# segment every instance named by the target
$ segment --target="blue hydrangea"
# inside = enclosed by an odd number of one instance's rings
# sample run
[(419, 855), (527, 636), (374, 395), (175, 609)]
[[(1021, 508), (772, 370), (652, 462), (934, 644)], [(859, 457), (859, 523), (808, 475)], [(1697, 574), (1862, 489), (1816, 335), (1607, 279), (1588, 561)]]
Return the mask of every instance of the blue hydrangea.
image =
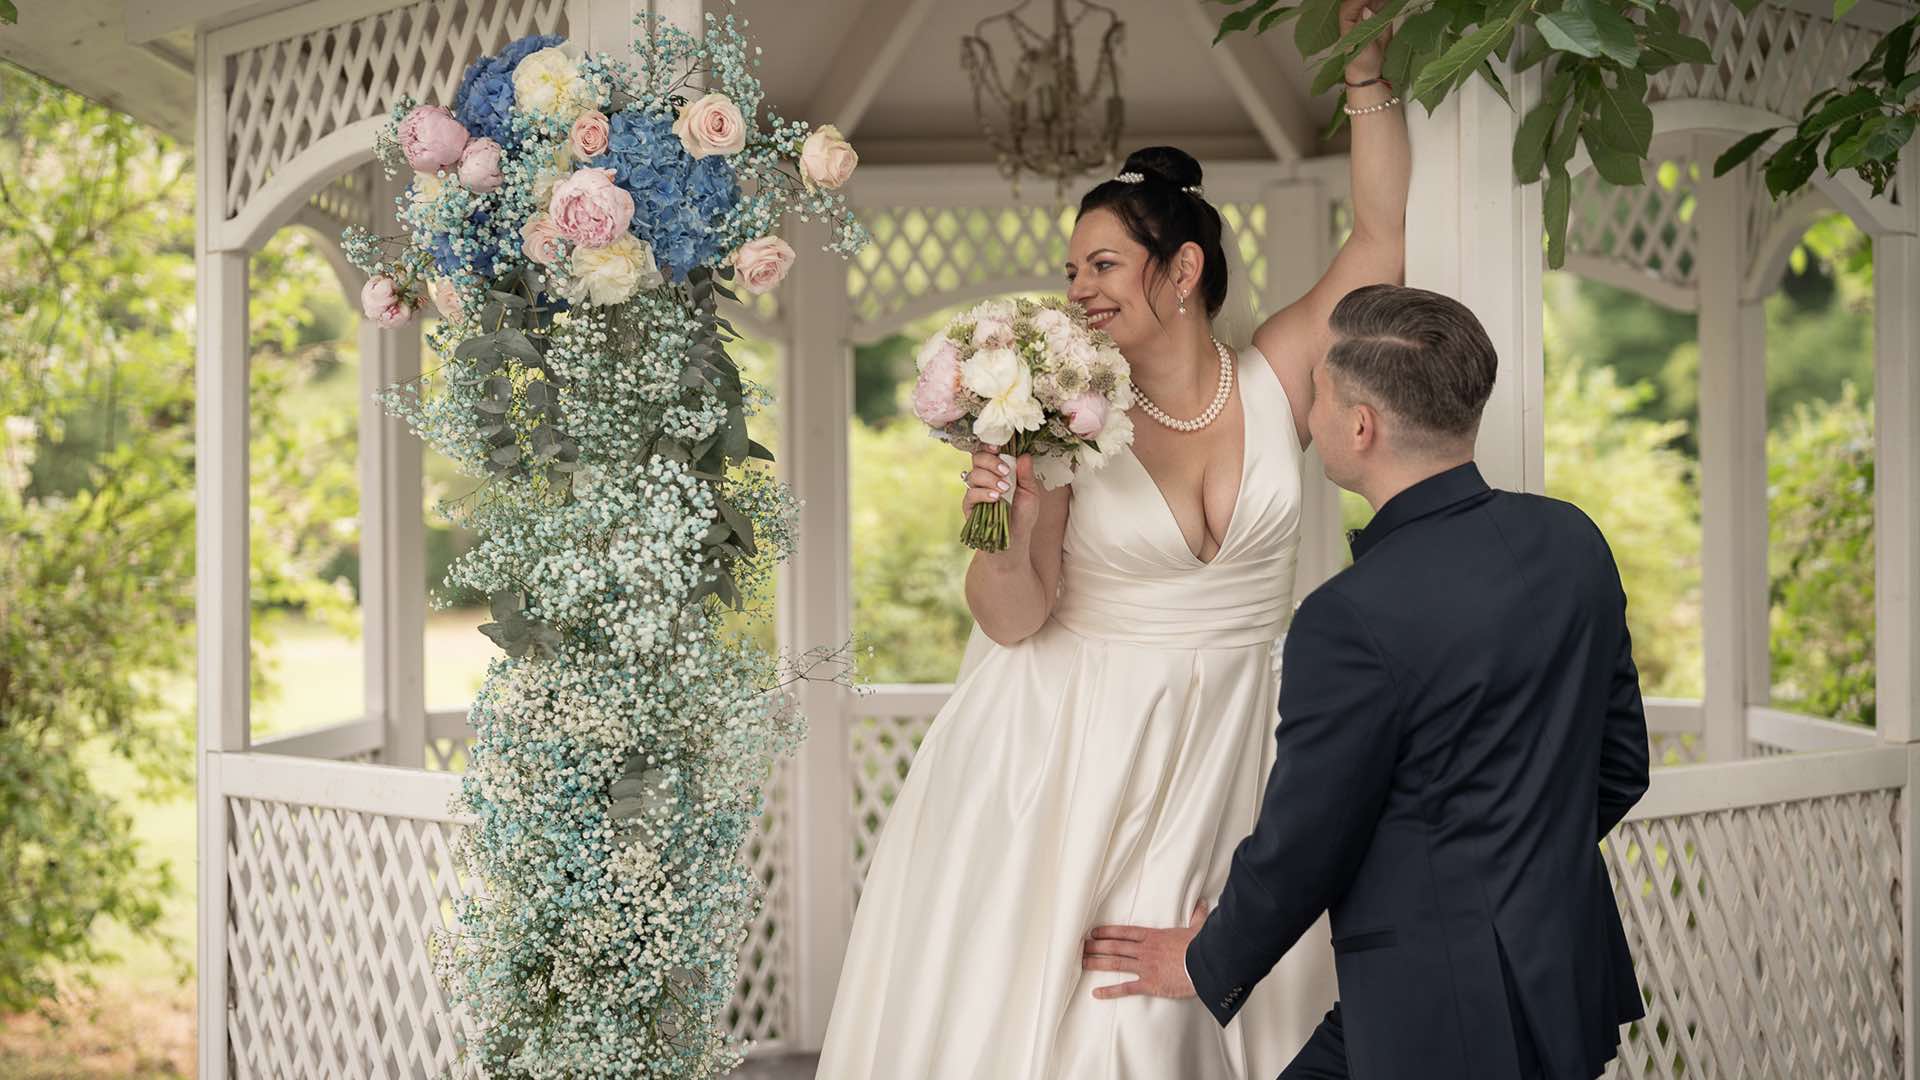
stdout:
[(628, 109), (610, 117), (608, 150), (588, 164), (612, 170), (616, 182), (634, 197), (635, 211), (630, 230), (651, 245), (657, 265), (672, 279), (680, 282), (695, 267), (715, 262), (724, 254), (725, 242), (722, 227), (740, 199), (736, 174), (725, 156), (696, 159), (687, 153), (666, 117)]
[(510, 113), (514, 103), (513, 70), (523, 58), (541, 49), (561, 44), (566, 39), (559, 35), (533, 35), (515, 41), (495, 56), (484, 57), (468, 65), (455, 98), (454, 113), (472, 136), (492, 138), (504, 148), (517, 146), (518, 139), (510, 122)]

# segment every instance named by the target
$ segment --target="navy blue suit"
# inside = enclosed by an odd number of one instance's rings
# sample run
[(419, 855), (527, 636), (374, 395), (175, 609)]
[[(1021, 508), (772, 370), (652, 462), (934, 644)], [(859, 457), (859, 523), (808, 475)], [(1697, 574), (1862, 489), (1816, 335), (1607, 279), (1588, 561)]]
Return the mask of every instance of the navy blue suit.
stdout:
[(1256, 984), (1325, 910), (1330, 912), (1341, 1000), (1283, 1077), (1378, 1080), (1591, 1080), (1616, 1053), (1619, 1025), (1645, 1014), (1599, 844), (1646, 790), (1649, 746), (1617, 569), (1601, 533), (1576, 507), (1544, 497), (1491, 490), (1469, 463), (1429, 478), (1391, 499), (1353, 540), (1355, 563), (1302, 602), (1285, 642), (1277, 755), (1254, 831), (1238, 847), (1221, 900), (1187, 951), (1187, 965), (1201, 1000), (1224, 1026)]

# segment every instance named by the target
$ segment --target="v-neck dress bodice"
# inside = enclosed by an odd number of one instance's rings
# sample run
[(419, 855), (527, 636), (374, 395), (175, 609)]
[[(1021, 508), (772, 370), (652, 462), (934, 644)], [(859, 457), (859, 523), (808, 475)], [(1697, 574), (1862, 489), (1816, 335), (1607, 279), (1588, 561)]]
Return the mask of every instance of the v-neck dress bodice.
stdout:
[(865, 878), (818, 1073), (834, 1080), (1271, 1080), (1300, 1046), (1332, 999), (1330, 948), (1324, 939), (1303, 941), (1224, 1030), (1198, 1001), (1138, 997), (1096, 1001), (1091, 990), (1132, 976), (1081, 970), (1081, 939), (1096, 924), (1184, 925), (1197, 900), (1218, 897), (1238, 843), (1252, 829), (1274, 753), (1278, 685), (1276, 645), (1289, 620), (1300, 522), (1301, 451), (1286, 393), (1265, 359), (1249, 347), (1237, 363), (1246, 434), (1239, 494), (1220, 549), (1210, 562), (1194, 556), (1152, 476), (1128, 452), (1075, 479), (1064, 546), (1061, 593), (1041, 630), (1006, 647), (976, 631), (951, 697), (933, 721), (894, 803)]

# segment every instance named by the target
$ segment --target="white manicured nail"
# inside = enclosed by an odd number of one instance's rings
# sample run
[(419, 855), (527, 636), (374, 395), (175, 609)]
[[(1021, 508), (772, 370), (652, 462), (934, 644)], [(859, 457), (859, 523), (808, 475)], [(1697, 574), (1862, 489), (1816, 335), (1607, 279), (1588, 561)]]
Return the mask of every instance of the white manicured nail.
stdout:
[(997, 482), (999, 490), (1004, 492), (1010, 489), (1010, 483), (1006, 480), (1003, 479)]
[(1002, 463), (1000, 471), (1003, 476), (1011, 475), (1017, 464), (1016, 459), (1012, 454), (1004, 453), (1000, 453), (999, 457)]

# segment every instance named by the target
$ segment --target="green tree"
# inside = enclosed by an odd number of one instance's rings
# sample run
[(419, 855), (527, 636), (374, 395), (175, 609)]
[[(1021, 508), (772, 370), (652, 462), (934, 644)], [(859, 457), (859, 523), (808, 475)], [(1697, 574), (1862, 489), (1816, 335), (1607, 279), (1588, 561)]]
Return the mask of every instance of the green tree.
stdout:
[(1804, 404), (1768, 439), (1770, 611), (1774, 700), (1813, 715), (1871, 726), (1875, 720), (1874, 410), (1849, 385), (1833, 403)]
[(972, 552), (960, 543), (962, 486), (957, 476), (967, 457), (929, 436), (925, 426), (909, 415), (876, 428), (857, 421), (852, 425), (854, 622), (858, 666), (863, 677), (874, 682), (945, 682), (953, 679), (973, 621), (964, 598), (964, 577)]
[(1560, 349), (1553, 351), (1561, 359), (1547, 371), (1545, 389), (1546, 493), (1578, 505), (1598, 524), (1612, 548), (1628, 598), (1628, 620), (1644, 693), (1660, 696), (1699, 697), (1703, 672), (1700, 629), (1700, 531), (1692, 462), (1674, 446), (1685, 425), (1678, 421), (1653, 421), (1637, 414), (1653, 391), (1646, 383), (1623, 385), (1611, 368), (1592, 366)]
[[(107, 921), (152, 938), (172, 871), (143, 860), (131, 837), (124, 791), (97, 787), (89, 767), (105, 753), (134, 763), (144, 785), (179, 791), (192, 770), (188, 718), (169, 708), (162, 689), (190, 674), (193, 645), (193, 219), (191, 162), (179, 147), (119, 115), (9, 66), (0, 65), (0, 309), (0, 490), (0, 748), (0, 1011), (26, 1008), (52, 991), (54, 973), (105, 961), (93, 931)], [(311, 586), (311, 571), (352, 540), (352, 456), (341, 465), (309, 441), (292, 410), (292, 390), (328, 358), (301, 347), (323, 334), (312, 314), (331, 277), (310, 247), (285, 237), (256, 260), (253, 470), (256, 604), (296, 603), (338, 613), (350, 602), (339, 590)]]

